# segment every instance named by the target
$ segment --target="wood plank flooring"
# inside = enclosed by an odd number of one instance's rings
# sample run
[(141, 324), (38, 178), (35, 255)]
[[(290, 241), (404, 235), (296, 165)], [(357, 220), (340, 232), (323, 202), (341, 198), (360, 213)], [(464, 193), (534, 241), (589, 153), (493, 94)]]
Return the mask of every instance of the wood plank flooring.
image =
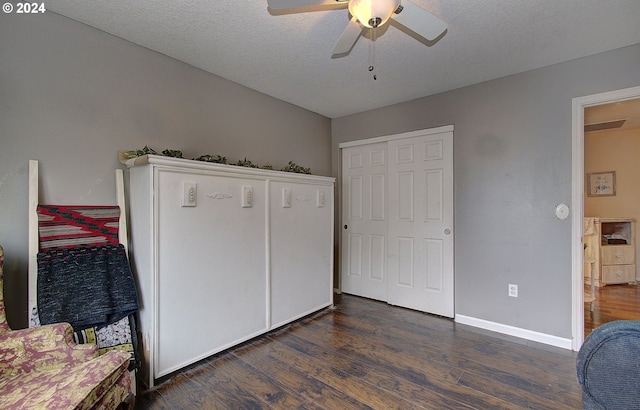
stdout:
[[(585, 320), (584, 322), (585, 338), (594, 329), (605, 323), (616, 320), (640, 320), (640, 285), (609, 285), (611, 286), (595, 287), (596, 298), (593, 311), (589, 311), (589, 305), (585, 304), (584, 316)], [(585, 292), (590, 291), (585, 285)]]
[(524, 408), (547, 409), (581, 409), (581, 393), (575, 377), (575, 352), (556, 348), (455, 323), (451, 320), (391, 306), (384, 303), (347, 295), (336, 295), (335, 309), (329, 309), (210, 358), (178, 373), (154, 389), (138, 396), (135, 408), (144, 409), (514, 409)]

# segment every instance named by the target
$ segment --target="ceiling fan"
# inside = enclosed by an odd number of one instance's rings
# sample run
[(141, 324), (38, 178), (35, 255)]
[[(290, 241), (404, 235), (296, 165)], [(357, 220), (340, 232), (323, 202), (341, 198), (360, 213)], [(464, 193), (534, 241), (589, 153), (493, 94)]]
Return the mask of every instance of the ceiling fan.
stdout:
[(427, 11), (407, 0), (267, 0), (269, 8), (276, 10), (281, 9), (320, 6), (334, 6), (338, 4), (346, 4), (352, 17), (333, 50), (333, 55), (348, 54), (361, 34), (364, 28), (376, 28), (385, 24), (389, 19), (393, 19), (398, 23), (428, 41), (432, 41), (442, 34), (447, 28), (447, 24)]

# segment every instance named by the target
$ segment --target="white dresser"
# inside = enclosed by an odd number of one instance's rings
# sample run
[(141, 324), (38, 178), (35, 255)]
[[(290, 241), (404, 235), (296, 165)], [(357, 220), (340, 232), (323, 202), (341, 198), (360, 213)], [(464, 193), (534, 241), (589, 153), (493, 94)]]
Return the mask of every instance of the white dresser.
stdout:
[(140, 330), (144, 355), (143, 380), (151, 387), (158, 378), (270, 330), (331, 305), (333, 301), (334, 178), (262, 170), (150, 155), (129, 160), (129, 195), (131, 228), (131, 254), (140, 294)]
[[(585, 218), (585, 233), (584, 237), (585, 249), (585, 259), (594, 260), (594, 286), (602, 286), (610, 284), (636, 283), (635, 220), (631, 218)], [(585, 269), (585, 282), (590, 282), (590, 269)]]

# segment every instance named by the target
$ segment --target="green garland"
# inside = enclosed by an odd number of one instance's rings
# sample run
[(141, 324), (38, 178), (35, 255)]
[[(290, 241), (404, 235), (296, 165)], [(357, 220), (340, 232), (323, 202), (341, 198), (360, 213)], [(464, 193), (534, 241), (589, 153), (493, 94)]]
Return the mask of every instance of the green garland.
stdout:
[[(262, 166), (255, 164), (246, 158), (235, 163), (228, 162), (227, 158), (219, 155), (213, 155), (207, 154), (191, 159), (193, 160), (214, 163), (231, 165), (270, 170), (274, 169), (272, 165), (268, 163)], [(145, 145), (143, 149), (135, 150), (125, 151), (124, 156), (129, 159), (149, 154), (154, 155), (159, 155), (177, 158), (183, 158), (183, 154), (181, 150), (164, 149), (160, 154), (153, 149)], [(279, 171), (306, 174), (311, 174), (310, 168), (306, 168), (296, 164), (292, 161), (289, 161), (287, 165)]]
[(284, 168), (283, 167), (282, 171), (306, 174), (311, 174), (310, 169), (311, 168), (305, 168), (294, 163), (295, 162), (289, 161), (288, 165)]

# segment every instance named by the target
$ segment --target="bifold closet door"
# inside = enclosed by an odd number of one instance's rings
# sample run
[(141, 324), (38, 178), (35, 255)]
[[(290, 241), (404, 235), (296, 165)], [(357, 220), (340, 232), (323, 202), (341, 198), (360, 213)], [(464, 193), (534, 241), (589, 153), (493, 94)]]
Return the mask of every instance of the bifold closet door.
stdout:
[(453, 224), (453, 127), (443, 127), (438, 129), (419, 131), (393, 136), (382, 143), (378, 137), (376, 142), (342, 147), (342, 191), (341, 283), (343, 292), (384, 301), (396, 305), (449, 317), (454, 315)]

